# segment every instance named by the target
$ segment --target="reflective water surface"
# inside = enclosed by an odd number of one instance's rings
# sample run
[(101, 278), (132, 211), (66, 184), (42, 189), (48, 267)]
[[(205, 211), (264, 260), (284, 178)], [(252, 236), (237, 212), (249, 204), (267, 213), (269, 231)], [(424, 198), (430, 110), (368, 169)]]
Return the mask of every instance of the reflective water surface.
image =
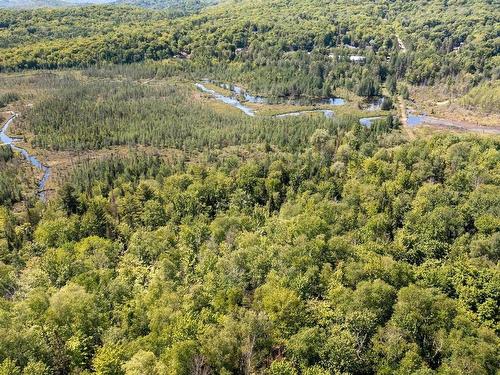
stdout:
[(50, 175), (50, 168), (45, 165), (38, 160), (35, 156), (29, 154), (28, 151), (22, 148), (15, 145), (15, 142), (20, 140), (19, 138), (11, 137), (6, 134), (9, 127), (17, 116), (16, 114), (12, 114), (12, 115), (4, 124), (1, 129), (0, 134), (0, 143), (6, 144), (10, 146), (14, 151), (20, 152), (27, 161), (36, 168), (43, 171), (43, 175), (41, 179), (38, 184), (38, 194), (41, 199), (45, 201), (45, 189), (46, 183)]

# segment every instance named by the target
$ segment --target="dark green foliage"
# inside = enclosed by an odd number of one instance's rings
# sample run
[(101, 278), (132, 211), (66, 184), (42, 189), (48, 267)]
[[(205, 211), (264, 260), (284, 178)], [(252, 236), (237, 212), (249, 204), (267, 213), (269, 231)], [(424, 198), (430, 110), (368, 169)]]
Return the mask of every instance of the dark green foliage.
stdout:
[[(247, 0), (230, 2), (187, 17), (169, 18), (173, 13), (112, 6), (14, 12), (0, 14), (0, 70), (86, 66), (85, 71), (3, 75), (1, 86), (34, 101), (33, 108), (24, 110), (17, 131), (28, 134), (32, 145), (50, 155), (69, 155), (74, 166), (69, 173), (56, 175), (62, 185), (47, 203), (31, 201), (28, 165), (5, 147), (0, 147), (0, 374), (143, 375), (239, 374), (314, 375), (341, 374), (495, 374), (499, 372), (500, 144), (497, 137), (440, 134), (407, 141), (399, 130), (399, 120), (391, 113), (365, 128), (359, 124), (359, 114), (328, 119), (318, 114), (281, 119), (262, 116), (251, 118), (196, 91), (193, 83), (205, 77), (244, 84), (251, 92), (264, 93), (278, 102), (293, 97), (304, 101), (348, 91), (363, 96), (393, 95), (382, 104), (391, 110), (395, 94), (409, 98), (409, 84), (436, 84), (456, 80), (472, 86), (498, 75), (494, 3), (486, 1), (406, 1)], [(21, 97), (9, 94), (0, 97), (7, 106)], [(179, 12), (190, 12), (199, 5), (195, 2)]]
[(34, 188), (32, 183), (26, 175), (23, 164), (20, 158), (15, 157), (14, 153), (9, 145), (0, 145), (0, 206), (2, 205), (10, 207), (13, 204), (27, 198), (27, 193)]
[(8, 145), (0, 145), (0, 162), (4, 162), (5, 163), (9, 161), (13, 158), (14, 154), (11, 147)]
[(65, 201), (73, 201), (75, 193), (90, 192), (92, 187), (96, 187), (96, 181), (99, 181), (99, 187), (105, 195), (120, 180), (136, 183), (141, 179), (161, 178), (167, 176), (172, 168), (164, 163), (160, 157), (152, 155), (136, 155), (126, 158), (117, 156), (113, 156), (97, 162), (87, 161), (82, 162), (67, 178), (68, 182), (61, 191), (61, 197), (68, 197)]
[(177, 16), (184, 15), (196, 12), (207, 6), (215, 4), (219, 2), (218, 0), (120, 0), (115, 3), (137, 6), (146, 8), (161, 9), (167, 9), (169, 15), (173, 15)]
[(51, 92), (51, 96), (37, 104), (28, 114), (27, 119), (31, 129), (36, 136), (33, 143), (34, 146), (56, 150), (77, 150), (105, 148), (116, 145), (142, 145), (174, 148), (189, 151), (223, 148), (228, 146), (267, 142), (291, 150), (303, 149), (313, 131), (318, 128), (325, 128), (336, 134), (340, 134), (354, 127), (358, 127), (358, 137), (367, 138), (375, 136), (383, 128), (365, 129), (358, 126), (356, 118), (338, 118), (333, 121), (320, 116), (310, 120), (305, 116), (289, 119), (279, 120), (263, 117), (251, 118), (235, 111), (225, 112), (214, 110), (213, 106), (201, 103), (193, 98), (194, 84), (191, 90), (185, 86), (170, 84), (164, 84), (158, 87), (138, 84), (134, 82), (83, 84), (75, 80), (68, 79), (60, 81), (60, 88)]
[(19, 99), (19, 97), (16, 93), (10, 92), (4, 94), (0, 94), (0, 108), (1, 108)]

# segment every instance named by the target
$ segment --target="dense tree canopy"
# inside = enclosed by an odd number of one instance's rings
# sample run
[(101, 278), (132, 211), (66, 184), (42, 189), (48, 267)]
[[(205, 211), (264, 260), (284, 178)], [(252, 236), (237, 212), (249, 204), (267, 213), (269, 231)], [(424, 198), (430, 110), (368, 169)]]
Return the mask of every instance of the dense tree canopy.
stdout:
[(77, 168), (41, 217), (0, 211), (3, 247), (1, 269), (2, 302), (0, 352), (2, 371), (33, 373), (80, 373), (85, 370), (105, 374), (267, 373), (272, 374), (385, 373), (495, 373), (498, 362), (498, 241), (500, 208), (498, 172), (500, 154), (498, 141), (462, 136), (440, 136), (402, 144), (390, 133), (362, 140), (353, 128), (337, 139), (334, 130), (318, 129), (310, 137), (311, 146), (295, 152), (262, 153), (250, 159), (214, 151), (210, 162), (167, 164), (160, 157), (137, 154), (88, 162)]
[[(176, 12), (149, 10), (120, 5), (10, 11), (0, 13), (0, 110), (20, 112), (7, 132), (20, 136), (16, 144), (51, 167), (49, 200), (38, 199), (40, 171), (9, 145), (0, 145), (0, 375), (193, 375), (462, 374), (496, 375), (499, 371), (500, 139), (494, 135), (473, 135), (403, 127), (395, 108), (403, 109), (416, 85), (434, 85), (460, 91), (462, 106), (498, 113), (498, 7), (494, 1), (472, 0), (361, 1), (243, 0), (203, 8), (212, 1), (180, 1)], [(248, 103), (256, 116), (248, 116), (194, 87), (201, 80), (211, 87), (243, 101), (232, 85), (241, 85), (244, 92), (267, 97), (265, 103)], [(346, 100), (340, 107), (328, 101), (335, 96)], [(140, 0), (140, 4), (155, 7), (158, 1)]]

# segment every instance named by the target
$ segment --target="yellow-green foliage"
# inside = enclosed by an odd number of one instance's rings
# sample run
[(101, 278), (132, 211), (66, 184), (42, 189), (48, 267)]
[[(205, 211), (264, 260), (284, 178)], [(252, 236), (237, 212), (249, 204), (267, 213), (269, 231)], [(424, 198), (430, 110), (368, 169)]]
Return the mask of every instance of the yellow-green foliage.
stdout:
[(474, 107), (479, 108), (485, 111), (495, 113), (500, 113), (500, 80), (497, 81), (485, 83), (478, 86), (474, 88), (466, 95), (461, 99), (462, 104), (470, 107)]

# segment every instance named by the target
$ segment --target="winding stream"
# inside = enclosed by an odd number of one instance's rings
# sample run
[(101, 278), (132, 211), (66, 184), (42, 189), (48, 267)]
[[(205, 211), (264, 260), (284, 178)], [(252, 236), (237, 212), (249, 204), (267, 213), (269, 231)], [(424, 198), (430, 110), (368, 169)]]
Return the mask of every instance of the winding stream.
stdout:
[[(46, 200), (45, 191), (46, 184), (51, 172), (49, 167), (45, 165), (23, 148), (16, 146), (15, 143), (22, 139), (6, 135), (9, 127), (17, 116), (14, 112), (3, 125), (0, 131), (0, 144), (7, 144), (15, 151), (21, 153), (26, 160), (34, 167), (42, 171), (43, 175), (38, 184), (38, 194), (41, 200)], [(427, 124), (438, 127), (493, 134), (500, 134), (500, 128), (496, 127), (477, 126), (450, 120), (440, 119), (424, 115), (417, 115), (408, 109), (406, 124), (410, 127), (415, 127), (423, 124)], [(201, 83), (196, 83), (196, 87), (202, 91), (209, 94), (218, 100), (240, 110), (249, 116), (254, 117), (256, 114), (254, 109), (247, 106), (241, 102), (236, 97), (230, 96), (226, 96), (206, 87)], [(257, 96), (253, 96), (245, 92), (242, 88), (237, 86), (222, 85), (220, 86), (227, 89), (239, 96), (243, 97), (245, 101), (258, 104), (269, 103), (268, 98)], [(320, 109), (316, 110), (308, 110), (278, 114), (271, 117), (280, 118), (299, 116), (305, 114), (322, 112), (326, 118), (334, 118), (334, 111), (325, 109)], [(345, 101), (340, 98), (329, 98), (319, 100), (317, 103), (333, 105), (344, 105)], [(384, 117), (366, 117), (359, 120), (360, 124), (369, 128), (374, 122)]]
[[(221, 84), (220, 87), (221, 87), (232, 92), (238, 96), (239, 96), (243, 97), (245, 101), (252, 103), (261, 104), (269, 104), (269, 102), (267, 98), (260, 96), (254, 96), (249, 94), (242, 88), (238, 86), (234, 85), (232, 86), (228, 84)], [(214, 82), (209, 82), (212, 83)]]
[[(223, 84), (218, 84), (221, 88), (231, 91), (235, 96), (243, 98), (244, 101), (256, 104), (277, 104), (275, 103), (294, 105), (301, 105), (308, 104), (317, 105), (315, 104), (324, 105), (341, 106), (346, 104), (346, 101), (342, 98), (335, 97), (314, 99), (300, 100), (278, 98), (274, 103), (271, 99), (261, 96), (255, 96), (250, 94), (243, 88), (239, 86), (222, 83)], [(217, 82), (209, 80), (203, 81), (207, 83), (217, 84)]]
[(323, 113), (326, 118), (333, 118), (335, 113), (331, 110), (327, 110), (319, 109), (317, 110), (308, 110), (293, 112), (286, 113), (275, 115), (272, 117), (279, 118), (292, 117), (299, 116), (304, 114), (313, 113)]
[[(260, 96), (254, 96), (245, 92), (243, 88), (226, 84), (220, 84), (221, 87), (232, 92), (235, 96), (227, 96), (208, 88), (203, 83), (196, 83), (196, 87), (202, 91), (211, 95), (216, 99), (234, 107), (242, 111), (249, 116), (256, 116), (255, 110), (247, 106), (238, 100), (239, 96), (246, 102), (261, 104), (271, 103), (267, 98)], [(301, 115), (315, 113), (323, 113), (324, 116), (329, 119), (334, 118), (335, 114), (333, 110), (325, 109), (313, 109), (311, 110), (306, 110), (273, 115), (274, 118), (281, 118), (301, 116)], [(341, 98), (325, 98), (314, 101), (317, 104), (331, 105), (336, 106), (345, 105), (345, 100)], [(382, 117), (366, 117), (359, 120), (360, 124), (366, 127), (370, 127), (374, 121), (384, 118)], [(384, 98), (380, 99), (372, 105), (375, 111), (380, 106)], [(292, 101), (288, 101), (289, 104), (296, 105), (300, 104)], [(215, 83), (206, 79), (205, 83)]]
[[(230, 105), (242, 111), (247, 115), (252, 117), (256, 115), (255, 110), (247, 106), (241, 102), (234, 96), (227, 96), (208, 88), (203, 83), (195, 83), (196, 87), (202, 91), (212, 96), (217, 100), (221, 101), (226, 104)], [(269, 103), (268, 98), (257, 96), (253, 96), (244, 92), (243, 89), (237, 86), (230, 86), (224, 83), (221, 87), (231, 91), (237, 96), (240, 96), (247, 102), (260, 104)], [(322, 112), (326, 118), (334, 118), (334, 111), (325, 109), (319, 109), (317, 110), (308, 110), (293, 112), (289, 112), (272, 116), (272, 117), (279, 118), (292, 117), (299, 116), (304, 114)], [(321, 103), (333, 105), (342, 105), (346, 102), (339, 98), (329, 98), (327, 99), (322, 99)]]
[(41, 179), (38, 184), (38, 195), (40, 199), (44, 201), (46, 197), (45, 194), (45, 187), (48, 179), (50, 175), (50, 168), (42, 163), (34, 156), (29, 154), (28, 151), (22, 148), (15, 145), (15, 142), (21, 139), (10, 137), (6, 134), (9, 127), (17, 116), (14, 112), (9, 119), (5, 122), (1, 129), (0, 134), (0, 143), (6, 144), (10, 146), (14, 151), (20, 152), (27, 161), (33, 166), (43, 172), (43, 175)]
[(249, 116), (255, 116), (255, 111), (251, 108), (243, 104), (236, 99), (231, 97), (226, 96), (216, 92), (216, 91), (210, 89), (200, 83), (196, 83), (196, 87), (202, 91), (211, 95), (216, 99), (234, 107), (242, 111)]
[(361, 118), (359, 121), (359, 123), (363, 126), (370, 128), (374, 122), (380, 120), (384, 118), (383, 116), (378, 116), (376, 117), (369, 117)]
[[(224, 84), (219, 86), (230, 91), (235, 95), (227, 96), (219, 93), (214, 90), (207, 88), (203, 83), (196, 83), (196, 87), (202, 91), (211, 95), (216, 99), (234, 107), (242, 111), (247, 115), (252, 117), (256, 115), (255, 110), (237, 99), (241, 97), (246, 102), (261, 104), (270, 102), (267, 98), (259, 96), (253, 96), (245, 92), (241, 87)], [(427, 124), (435, 127), (460, 130), (464, 131), (485, 133), (490, 134), (500, 134), (500, 127), (489, 127), (463, 123), (456, 121), (436, 118), (424, 115), (418, 115), (409, 110), (407, 112), (406, 126), (411, 127), (415, 127), (420, 125)], [(278, 118), (293, 117), (313, 113), (322, 112), (326, 118), (333, 118), (335, 114), (333, 110), (317, 109), (307, 110), (277, 114), (271, 117)], [(344, 105), (345, 101), (340, 98), (328, 98), (315, 101), (317, 104)], [(362, 126), (369, 127), (377, 120), (384, 119), (380, 116), (374, 117), (365, 117), (358, 120)], [(370, 111), (379, 110), (382, 106), (384, 98), (378, 98), (365, 110)], [(288, 101), (289, 104), (299, 104), (292, 101)], [(207, 80), (206, 83), (213, 83)]]

